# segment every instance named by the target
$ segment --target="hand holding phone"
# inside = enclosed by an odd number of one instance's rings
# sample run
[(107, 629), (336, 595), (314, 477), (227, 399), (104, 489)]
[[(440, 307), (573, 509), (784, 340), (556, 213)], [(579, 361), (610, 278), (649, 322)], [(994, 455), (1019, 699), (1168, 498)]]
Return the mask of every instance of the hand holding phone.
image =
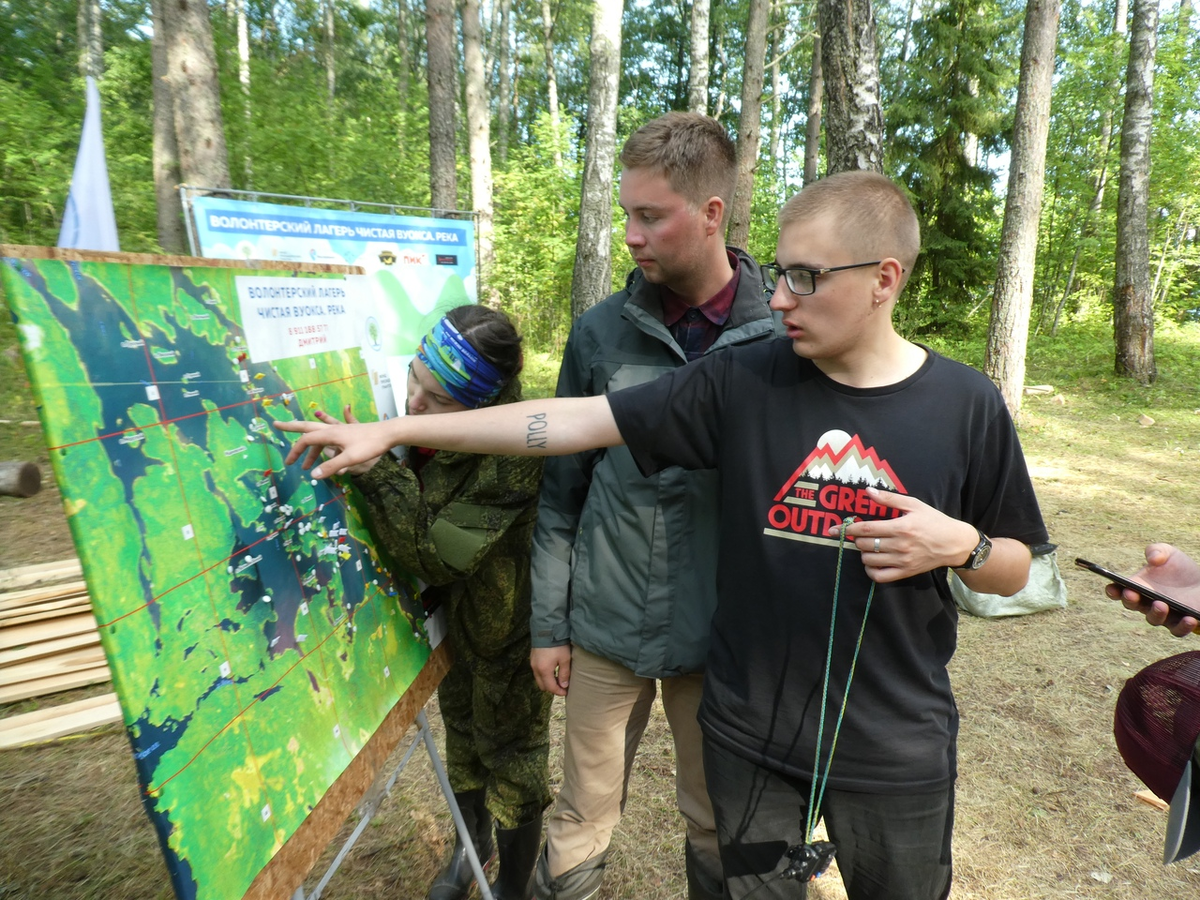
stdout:
[(1142, 583), (1133, 580), (1097, 564), (1081, 558), (1075, 558), (1076, 565), (1106, 578), (1111, 582), (1121, 587), (1136, 592), (1145, 602), (1160, 602), (1167, 606), (1172, 613), (1200, 620), (1200, 605), (1188, 600), (1173, 597)]

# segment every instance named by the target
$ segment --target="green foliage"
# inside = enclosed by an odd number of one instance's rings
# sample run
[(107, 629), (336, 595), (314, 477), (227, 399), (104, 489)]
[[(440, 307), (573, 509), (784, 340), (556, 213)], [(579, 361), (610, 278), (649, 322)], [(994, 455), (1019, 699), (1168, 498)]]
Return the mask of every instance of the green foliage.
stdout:
[(570, 296), (581, 187), (575, 166), (565, 162), (561, 169), (553, 165), (554, 149), (565, 153), (568, 122), (555, 134), (547, 115), (542, 115), (534, 125), (534, 140), (512, 150), (507, 169), (496, 174), (494, 225), (495, 264), (490, 280), (499, 290), (503, 307), (519, 321), (523, 335), (529, 343), (538, 348), (561, 348), (571, 325)]
[(907, 185), (922, 226), (923, 251), (909, 282), (912, 302), (904, 306), (905, 328), (919, 334), (965, 327), (969, 316), (989, 295), (994, 272), (1003, 202), (994, 192), (994, 176), (984, 161), (969, 157), (969, 144), (974, 140), (983, 153), (1002, 149), (1011, 116), (1010, 107), (1017, 68), (1014, 38), (1020, 19), (998, 1), (981, 4), (951, 0), (926, 11), (912, 27), (913, 55), (904, 82), (894, 86), (888, 112), (889, 133), (888, 168)]

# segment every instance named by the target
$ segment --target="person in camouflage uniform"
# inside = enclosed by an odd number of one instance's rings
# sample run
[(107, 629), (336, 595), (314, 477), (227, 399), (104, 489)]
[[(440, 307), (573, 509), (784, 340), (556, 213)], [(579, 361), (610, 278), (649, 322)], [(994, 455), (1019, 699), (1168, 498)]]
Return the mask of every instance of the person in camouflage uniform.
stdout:
[[(492, 889), (495, 900), (525, 900), (541, 839), (542, 815), (551, 799), (548, 783), (548, 722), (552, 696), (539, 690), (530, 667), (530, 547), (542, 468), (542, 459), (433, 451), (408, 447), (403, 463), (388, 454), (351, 474), (370, 507), (375, 535), (399, 566), (427, 583), (423, 598), (428, 609), (439, 603), (446, 609), (447, 635), (455, 661), (437, 690), (445, 727), (447, 774), (482, 863), (488, 862), (497, 846), (501, 873)], [(505, 314), (480, 306), (464, 306), (451, 311), (424, 340), (410, 370), (406, 411), (411, 416), (520, 401), (520, 338)], [(448, 864), (429, 890), (429, 900), (457, 900), (466, 896), (474, 879), (460, 838)], [(463, 338), (492, 366), (483, 391), (472, 391), (470, 381), (480, 382), (479, 371), (448, 372), (444, 361), (456, 362)], [(458, 337), (438, 333), (449, 323)], [(493, 842), (492, 818), (498, 828)]]

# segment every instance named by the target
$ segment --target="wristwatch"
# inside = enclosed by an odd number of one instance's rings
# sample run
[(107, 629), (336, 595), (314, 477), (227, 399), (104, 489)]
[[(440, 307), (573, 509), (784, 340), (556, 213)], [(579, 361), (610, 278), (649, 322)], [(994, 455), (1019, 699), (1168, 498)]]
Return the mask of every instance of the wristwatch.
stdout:
[(982, 567), (989, 557), (992, 547), (992, 541), (977, 528), (976, 530), (979, 538), (979, 542), (970, 553), (966, 561), (961, 565), (954, 568), (976, 570)]

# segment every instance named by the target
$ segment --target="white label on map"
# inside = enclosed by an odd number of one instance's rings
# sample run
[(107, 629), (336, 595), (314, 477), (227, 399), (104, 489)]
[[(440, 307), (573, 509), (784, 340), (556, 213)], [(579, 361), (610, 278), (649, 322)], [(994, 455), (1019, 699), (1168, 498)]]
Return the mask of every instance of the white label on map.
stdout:
[(236, 276), (235, 281), (250, 359), (256, 363), (302, 356), (315, 352), (351, 350), (359, 346), (359, 312), (370, 300), (370, 283), (366, 276), (347, 276), (336, 279), (250, 276)]
[(153, 385), (146, 385), (146, 392), (148, 400), (153, 401), (157, 401), (159, 398), (159, 392), (157, 386)]
[(249, 380), (249, 375), (248, 371), (243, 369), (244, 370), (240, 370), (239, 375), (240, 381), (247, 383)]
[(271, 814), (271, 810), (269, 804), (263, 807), (261, 811), (262, 819), (265, 822), (270, 818)]
[(385, 665), (383, 670), (385, 677), (390, 677), (390, 667), (389, 667)]
[(299, 610), (302, 615), (308, 615), (308, 606), (306, 602), (302, 602), (299, 607)]
[(220, 664), (219, 669), (221, 676), (227, 678), (231, 676), (231, 664), (227, 661), (225, 661)]
[(191, 540), (194, 536), (194, 530), (192, 525), (188, 524), (181, 528), (183, 538), (186, 540)]
[(335, 724), (333, 728), (333, 734), (335, 738), (340, 737), (340, 726)]

